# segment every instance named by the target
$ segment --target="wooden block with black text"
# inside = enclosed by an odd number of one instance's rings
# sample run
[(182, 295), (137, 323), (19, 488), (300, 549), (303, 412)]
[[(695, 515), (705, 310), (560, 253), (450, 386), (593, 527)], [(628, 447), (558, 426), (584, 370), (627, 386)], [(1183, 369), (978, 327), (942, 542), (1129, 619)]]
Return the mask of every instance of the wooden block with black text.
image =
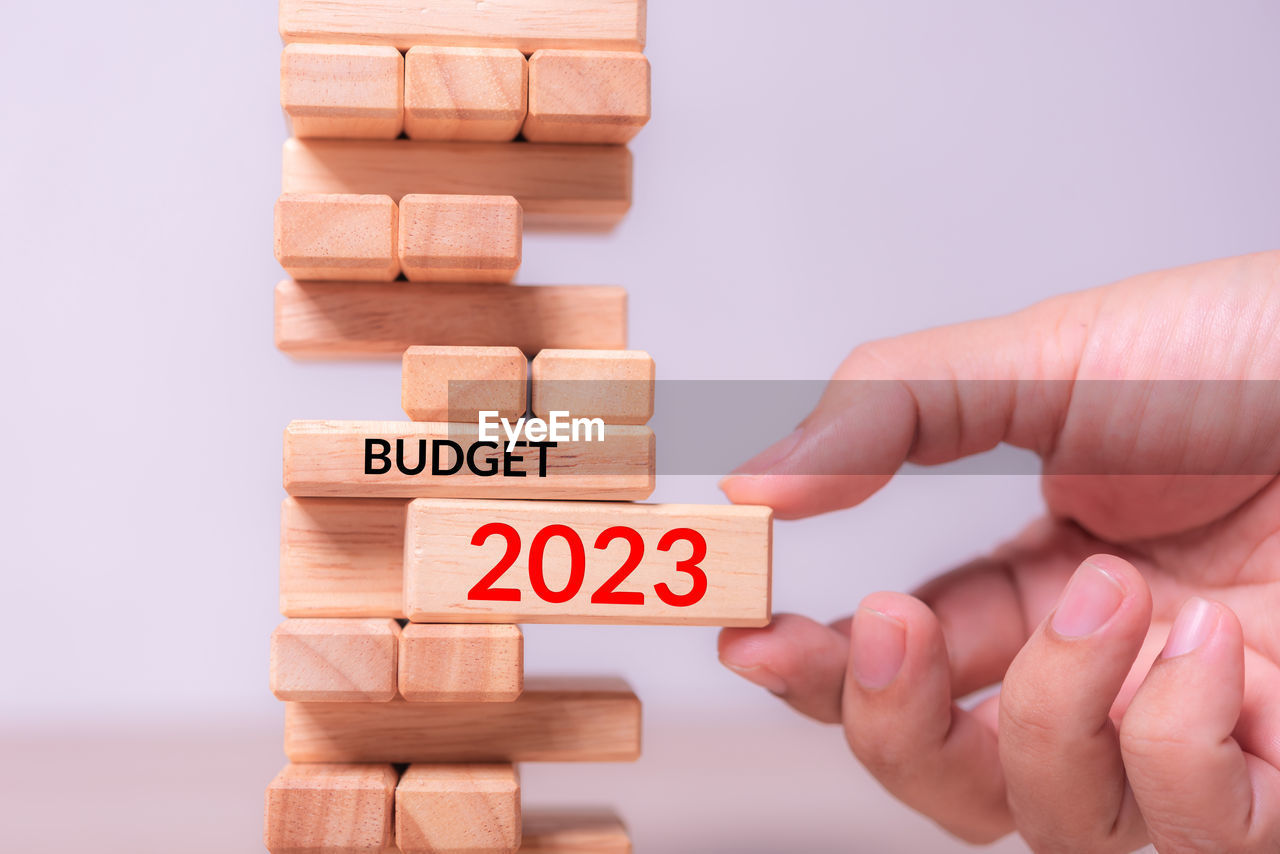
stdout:
[(618, 679), (529, 677), (519, 699), (506, 703), (425, 703), (394, 700), (389, 703), (287, 703), (285, 711), (285, 753), (292, 762), (382, 762), (397, 763), (565, 761), (611, 762), (636, 760), (640, 753), (641, 709), (639, 700), (627, 685)]
[(402, 854), (513, 854), (520, 846), (522, 828), (520, 786), (517, 770), (510, 764), (474, 763), (470, 764), (414, 764), (405, 770), (396, 789), (395, 802), (396, 844)]
[(512, 196), (473, 195), (410, 194), (402, 197), (399, 206), (399, 261), (406, 278), (415, 282), (466, 282), (507, 283), (513, 279), (521, 263), (523, 218), (520, 204)]
[(511, 141), (519, 132), (527, 112), (527, 61), (521, 52), (512, 48), (478, 48), (415, 46), (405, 55), (404, 110), (404, 128), (408, 138), (425, 140)]
[(295, 765), (290, 763), (273, 779), (266, 792), (264, 843), (270, 854), (382, 854), (394, 844), (393, 806), (398, 775), (390, 764), (339, 765), (327, 764)]
[(373, 618), (338, 618), (334, 619), (289, 619), (276, 628), (271, 636), (270, 679), (272, 691), (280, 700), (322, 702), (386, 702), (396, 697), (400, 627), (394, 620)]
[(318, 194), (296, 194), (286, 193), (277, 200), (275, 207), (275, 254), (278, 261), (294, 279), (311, 280), (392, 281), (399, 275), (399, 260), (396, 248), (398, 215), (395, 203), (385, 195)]
[(517, 625), (410, 624), (401, 632), (399, 662), (399, 693), (406, 700), (412, 702), (509, 702), (518, 698), (523, 690), (523, 635)]
[(563, 501), (549, 502), (422, 499), (410, 503), (406, 525), (404, 612), (414, 622), (587, 623), (764, 626), (771, 619), (771, 510), (765, 507), (721, 505), (650, 505)]
[(642, 53), (548, 49), (535, 52), (529, 59), (529, 92), (528, 113), (522, 131), (523, 138), (535, 143), (627, 143), (648, 121), (651, 113), (650, 70), (647, 58)]
[(402, 409), (412, 421), (475, 422), (481, 411), (494, 411), (512, 421), (526, 412), (528, 362), (520, 350), (513, 347), (472, 347), (417, 346), (406, 349), (402, 361)]
[(399, 51), (387, 46), (325, 44), (295, 44), (284, 47), (281, 60), (281, 103), (295, 137), (370, 138), (395, 139), (401, 132), (404, 114), (404, 60)]
[(520, 851), (524, 854), (631, 854), (632, 848), (626, 827), (612, 810), (600, 808), (579, 808), (575, 809), (541, 809), (525, 810), (523, 814), (523, 836)]
[(569, 412), (574, 416), (603, 419), (607, 424), (646, 424), (653, 415), (655, 370), (653, 359), (644, 351), (547, 349), (540, 352), (531, 363), (531, 408), (536, 416), (546, 419), (553, 410)]

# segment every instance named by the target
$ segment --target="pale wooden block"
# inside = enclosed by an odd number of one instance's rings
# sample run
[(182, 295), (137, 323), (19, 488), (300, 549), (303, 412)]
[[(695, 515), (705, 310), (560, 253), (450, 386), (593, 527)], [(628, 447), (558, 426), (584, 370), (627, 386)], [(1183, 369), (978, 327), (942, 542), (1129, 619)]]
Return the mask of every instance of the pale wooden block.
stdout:
[[(315, 497), (495, 497), (622, 501), (643, 499), (653, 492), (655, 471), (654, 440), (651, 429), (639, 426), (608, 427), (603, 440), (560, 443), (558, 447), (519, 447), (508, 453), (505, 444), (479, 441), (477, 423), (346, 421), (294, 421), (286, 428), (284, 440), (284, 487), (291, 495)], [(434, 471), (437, 453), (441, 471)]]
[(404, 612), (414, 622), (583, 623), (762, 626), (770, 622), (772, 512), (768, 507), (720, 505), (648, 505), (583, 502), (416, 500), (408, 506), (405, 549)]
[(278, 261), (294, 279), (317, 280), (390, 281), (399, 274), (399, 261), (396, 249), (398, 209), (390, 197), (382, 195), (327, 194), (300, 194), (286, 193), (277, 200), (275, 207), (275, 254)]
[(399, 693), (405, 700), (413, 702), (509, 702), (518, 698), (523, 689), (523, 635), (517, 625), (410, 624), (401, 632), (399, 660)]
[(521, 52), (512, 48), (477, 48), (414, 46), (405, 56), (404, 111), (404, 130), (411, 139), (434, 140), (509, 141), (519, 133), (527, 112), (527, 61)]
[(406, 500), (398, 499), (290, 498), (284, 499), (281, 515), (280, 578), (280, 610), (285, 617), (382, 617), (401, 618), (403, 614), (403, 560)]
[(284, 279), (275, 290), (275, 337), (277, 348), (298, 358), (400, 358), (407, 348), (415, 345), (514, 346), (531, 355), (546, 347), (617, 348), (626, 347), (627, 291), (615, 286), (529, 286), (433, 283), (404, 283), (298, 282)]
[(373, 138), (396, 138), (401, 132), (404, 116), (405, 58), (392, 46), (325, 44), (291, 44), (284, 48), (281, 60), (281, 104), (296, 137)]
[(286, 703), (285, 708), (285, 753), (293, 762), (421, 762), (634, 761), (640, 755), (641, 709), (639, 700), (625, 683), (616, 679), (530, 677), (519, 699), (506, 703), (413, 703), (398, 699), (388, 703)]
[(529, 58), (529, 90), (528, 113), (521, 133), (528, 141), (552, 143), (627, 143), (648, 121), (651, 113), (650, 68), (647, 58), (640, 53), (548, 49), (536, 52)]
[(372, 193), (389, 195), (397, 201), (409, 193), (431, 193), (514, 196), (522, 206), (527, 227), (606, 229), (617, 223), (631, 206), (632, 158), (627, 147), (612, 145), (583, 146), (518, 143), (499, 145), (481, 142), (436, 142), (409, 140), (289, 140), (285, 141), (282, 160), (284, 192), (297, 193)]
[(528, 361), (517, 347), (476, 347), (416, 346), (406, 349), (402, 361), (402, 409), (412, 421), (477, 421), (479, 411), (497, 411), (504, 417), (513, 420), (526, 412)]
[(574, 417), (600, 417), (608, 424), (646, 424), (653, 415), (655, 371), (653, 359), (644, 351), (545, 349), (535, 357), (531, 365), (532, 411), (545, 420), (553, 410), (570, 412)]
[(482, 46), (515, 48), (527, 53), (545, 47), (594, 48), (604, 50), (641, 50), (645, 44), (646, 0), (428, 0), (281, 0), (279, 7), (279, 30), (285, 42), (336, 42), (392, 45), (404, 51), (418, 45)]
[(519, 848), (521, 840), (521, 801), (518, 772), (511, 764), (418, 764), (406, 769), (396, 789), (395, 804), (396, 842), (401, 854), (511, 854)]
[(394, 844), (393, 806), (398, 775), (390, 765), (291, 765), (286, 766), (270, 784), (266, 792), (264, 843), (270, 854), (381, 854)]
[(400, 265), (409, 281), (419, 282), (469, 282), (506, 283), (513, 279), (521, 263), (523, 215), (519, 204), (512, 196), (491, 196), (424, 194), (408, 194), (400, 199), (399, 240)]
[(394, 620), (373, 618), (327, 618), (323, 619), (289, 619), (277, 627), (271, 635), (270, 672), (271, 690), (278, 699), (289, 701), (342, 702), (386, 702), (396, 697), (400, 627)]
[(626, 827), (613, 811), (606, 809), (579, 808), (575, 809), (528, 809), (523, 811), (523, 830), (520, 854), (631, 854), (632, 846)]

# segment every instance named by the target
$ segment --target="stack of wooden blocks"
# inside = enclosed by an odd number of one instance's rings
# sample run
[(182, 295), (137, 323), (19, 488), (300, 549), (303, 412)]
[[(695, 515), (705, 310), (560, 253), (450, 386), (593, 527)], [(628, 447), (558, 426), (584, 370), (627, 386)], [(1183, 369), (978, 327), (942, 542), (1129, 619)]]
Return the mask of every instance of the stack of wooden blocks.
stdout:
[[(640, 702), (618, 679), (525, 679), (522, 622), (763, 625), (770, 617), (771, 514), (766, 508), (639, 504), (655, 486), (654, 364), (647, 354), (626, 348), (626, 296), (620, 288), (514, 286), (525, 226), (596, 227), (616, 221), (630, 204), (630, 154), (623, 145), (649, 117), (649, 76), (643, 48), (644, 0), (380, 0), (281, 0), (282, 102), (295, 136), (285, 144), (284, 193), (276, 204), (276, 253), (290, 277), (276, 288), (276, 338), (280, 348), (300, 358), (401, 357), (403, 422), (353, 421), (292, 422), (285, 433), (280, 582), (281, 624), (271, 640), (271, 689), (285, 703), (285, 767), (267, 790), (265, 842), (270, 852), (630, 852), (628, 831), (607, 808), (524, 812), (516, 763), (532, 761), (632, 761), (640, 752)], [(530, 415), (518, 437), (505, 431)]]

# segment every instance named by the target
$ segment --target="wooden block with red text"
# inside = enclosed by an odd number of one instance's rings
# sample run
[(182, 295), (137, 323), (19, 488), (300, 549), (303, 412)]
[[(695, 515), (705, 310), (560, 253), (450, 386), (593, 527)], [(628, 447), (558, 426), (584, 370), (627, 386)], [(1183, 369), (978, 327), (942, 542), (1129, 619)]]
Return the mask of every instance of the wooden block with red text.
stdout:
[(395, 203), (385, 195), (321, 194), (296, 194), (286, 193), (277, 200), (275, 207), (275, 254), (278, 261), (295, 280), (315, 280), (392, 281), (399, 275), (399, 261), (396, 249), (398, 215)]
[(343, 421), (293, 421), (284, 431), (284, 487), (291, 495), (318, 497), (488, 497), (602, 500), (608, 501), (637, 500), (647, 497), (654, 489), (655, 451), (652, 430), (641, 426), (609, 426), (602, 437), (587, 442), (580, 430), (579, 441), (523, 441), (512, 450), (499, 430), (497, 440), (482, 440), (477, 423)]
[(410, 502), (406, 525), (404, 610), (413, 622), (586, 623), (764, 626), (771, 620), (771, 511), (766, 507), (718, 505), (608, 505), (592, 502), (428, 500)]
[(523, 854), (631, 854), (632, 847), (625, 825), (612, 810), (600, 808), (577, 808), (573, 809), (530, 809), (524, 811), (522, 844), (519, 850)]
[(406, 277), (413, 282), (465, 282), (508, 283), (515, 275), (521, 263), (523, 215), (519, 203), (511, 196), (412, 194), (401, 198), (399, 217), (399, 243), (400, 265)]
[(296, 137), (368, 138), (394, 139), (400, 134), (403, 122), (404, 60), (398, 50), (388, 46), (325, 44), (291, 44), (284, 48), (281, 60), (281, 104)]
[(517, 770), (508, 763), (473, 763), (469, 764), (415, 764), (406, 769), (396, 789), (395, 802), (396, 843), (401, 854), (513, 854), (520, 846), (522, 829), (520, 787)]
[(511, 421), (526, 413), (528, 361), (517, 347), (413, 346), (405, 351), (402, 361), (402, 409), (412, 421), (475, 422), (481, 411), (494, 411)]
[(527, 61), (521, 52), (512, 48), (479, 48), (415, 46), (405, 55), (404, 130), (410, 139), (434, 140), (511, 141), (519, 132), (527, 112)]
[(382, 854), (394, 844), (393, 808), (397, 775), (391, 764), (361, 765), (337, 765), (327, 764), (297, 765), (289, 764), (270, 783), (266, 793), (264, 843), (270, 854)]
[(607, 424), (646, 424), (653, 415), (655, 369), (653, 359), (644, 351), (547, 349), (540, 352), (533, 360), (531, 366), (532, 410), (537, 417), (547, 418), (552, 410), (567, 411), (575, 416), (603, 419)]
[(640, 52), (624, 52), (546, 49), (535, 52), (529, 59), (529, 110), (521, 133), (528, 141), (542, 143), (627, 143), (650, 119), (650, 68), (647, 58)]
[(287, 703), (285, 710), (285, 753), (292, 762), (380, 762), (399, 763), (563, 761), (634, 761), (640, 754), (641, 716), (640, 701), (626, 684), (618, 679), (530, 677), (521, 696), (513, 702), (445, 703), (409, 702), (399, 699), (386, 703)]
[(277, 698), (288, 701), (356, 702), (386, 702), (395, 697), (397, 689), (398, 659), (400, 627), (394, 620), (373, 618), (338, 618), (334, 619), (290, 619), (276, 628), (271, 637), (270, 674), (271, 689)]
[(399, 693), (406, 700), (412, 702), (508, 702), (516, 700), (523, 690), (523, 634), (516, 625), (410, 624), (401, 631), (399, 661)]

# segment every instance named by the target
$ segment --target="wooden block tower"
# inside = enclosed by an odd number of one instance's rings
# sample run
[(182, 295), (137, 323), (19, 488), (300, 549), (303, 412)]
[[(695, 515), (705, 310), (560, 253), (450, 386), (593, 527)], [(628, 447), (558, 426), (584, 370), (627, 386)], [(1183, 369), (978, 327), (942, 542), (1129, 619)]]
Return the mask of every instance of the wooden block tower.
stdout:
[(523, 811), (517, 762), (632, 761), (640, 754), (641, 708), (635, 693), (617, 678), (525, 679), (522, 622), (760, 626), (770, 620), (771, 515), (767, 508), (640, 504), (655, 486), (654, 363), (645, 352), (626, 349), (626, 293), (619, 288), (515, 285), (524, 228), (608, 228), (630, 207), (631, 156), (625, 145), (649, 118), (649, 65), (643, 54), (645, 0), (280, 0), (281, 101), (293, 135), (285, 144), (283, 192), (275, 207), (275, 254), (289, 276), (276, 289), (275, 331), (278, 348), (299, 358), (400, 357), (405, 421), (294, 421), (285, 430), (280, 579), (281, 624), (271, 636), (270, 688), (285, 704), (285, 766), (266, 792), (265, 844), (273, 854), (364, 852), (630, 852), (630, 838), (618, 816), (598, 806), (536, 813)]

